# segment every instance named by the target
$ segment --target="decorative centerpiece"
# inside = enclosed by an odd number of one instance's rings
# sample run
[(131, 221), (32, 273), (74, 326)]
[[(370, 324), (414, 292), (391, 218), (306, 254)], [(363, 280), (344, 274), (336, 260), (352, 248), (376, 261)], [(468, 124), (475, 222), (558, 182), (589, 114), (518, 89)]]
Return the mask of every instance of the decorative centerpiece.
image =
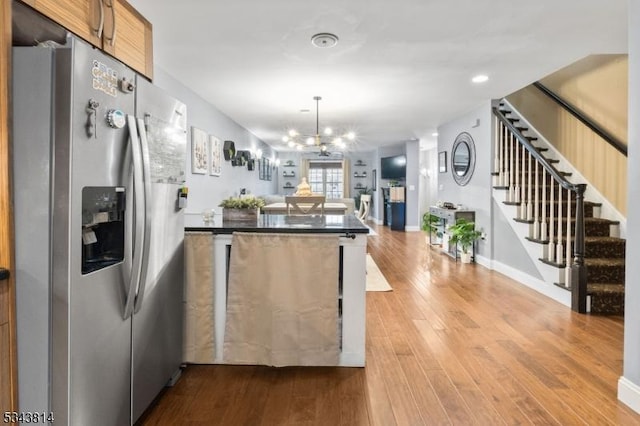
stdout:
[(224, 200), (218, 206), (223, 208), (223, 221), (257, 221), (260, 212), (260, 208), (266, 204), (263, 199), (251, 196), (247, 196), (243, 197), (231, 197)]
[(307, 181), (306, 177), (302, 177), (302, 178), (301, 184), (297, 185), (297, 189), (294, 195), (299, 196), (309, 196), (313, 195), (310, 186), (307, 182)]

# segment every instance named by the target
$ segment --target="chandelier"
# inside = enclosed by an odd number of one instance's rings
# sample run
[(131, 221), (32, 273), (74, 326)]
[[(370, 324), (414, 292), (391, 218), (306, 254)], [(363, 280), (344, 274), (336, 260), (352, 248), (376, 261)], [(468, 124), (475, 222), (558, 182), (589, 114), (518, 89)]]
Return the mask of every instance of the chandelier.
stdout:
[(282, 140), (286, 143), (289, 148), (294, 148), (298, 150), (302, 150), (308, 148), (318, 149), (321, 156), (329, 156), (329, 147), (332, 146), (339, 149), (343, 149), (347, 147), (347, 141), (353, 141), (357, 137), (353, 131), (349, 131), (342, 133), (336, 135), (334, 131), (330, 126), (323, 129), (322, 133), (320, 132), (319, 119), (319, 102), (322, 98), (319, 96), (313, 96), (316, 103), (316, 127), (315, 134), (302, 134), (294, 129), (289, 129), (287, 135), (283, 136)]

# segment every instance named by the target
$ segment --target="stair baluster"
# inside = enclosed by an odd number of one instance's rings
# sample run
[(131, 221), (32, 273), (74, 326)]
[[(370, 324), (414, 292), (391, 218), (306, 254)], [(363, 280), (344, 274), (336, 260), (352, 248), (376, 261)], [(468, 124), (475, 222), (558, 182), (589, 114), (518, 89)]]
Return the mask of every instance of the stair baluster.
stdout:
[[(515, 179), (516, 179), (514, 192), (515, 196), (514, 202), (519, 203), (522, 201), (521, 193), (521, 176), (519, 168), (517, 166), (518, 159), (521, 157), (519, 156), (520, 150), (520, 144), (516, 142), (515, 153), (516, 162), (515, 169)], [(524, 176), (522, 178), (524, 181)]]
[(519, 167), (521, 167), (521, 174), (523, 182), (521, 186), (521, 196), (520, 207), (518, 210), (518, 218), (523, 220), (526, 219), (526, 211), (527, 207), (526, 198), (526, 163), (526, 151), (524, 148), (522, 151), (522, 159), (519, 163)]
[(562, 233), (563, 231), (562, 226), (563, 214), (562, 199), (562, 195), (563, 189), (561, 185), (558, 185), (558, 210), (557, 221), (558, 235), (556, 247), (556, 263), (560, 264), (564, 263), (564, 253), (562, 239)]
[(505, 149), (507, 130), (506, 125), (505, 127), (503, 123), (503, 130), (501, 133), (501, 152), (500, 156), (501, 160), (500, 177), (500, 186), (506, 186), (506, 169), (507, 169), (505, 153)]
[[(546, 175), (546, 169), (542, 167), (542, 203), (541, 207), (542, 209), (541, 213), (542, 213), (540, 220), (540, 240), (545, 240), (547, 237), (547, 221), (548, 215), (547, 206)], [(542, 258), (546, 259), (547, 257), (544, 253)]]
[(554, 196), (555, 198), (554, 183), (553, 179), (550, 185), (550, 206), (549, 229), (549, 236), (548, 253), (546, 258), (551, 262), (554, 262), (555, 258), (555, 203)]
[(508, 145), (509, 166), (508, 175), (508, 185), (507, 201), (512, 202), (515, 200), (514, 192), (514, 145), (515, 141), (512, 133), (509, 134)]
[(565, 251), (566, 249), (565, 257), (566, 261), (565, 274), (565, 286), (570, 289), (571, 286), (571, 275), (572, 253), (572, 246), (571, 239), (572, 235), (571, 226), (571, 191), (567, 188), (567, 225)]
[(533, 180), (532, 176), (533, 164), (533, 157), (529, 151), (528, 154), (528, 179), (527, 188), (528, 186), (527, 199), (526, 220), (531, 221), (533, 216), (532, 217), (533, 211), (533, 201), (532, 196), (533, 198), (532, 184)]
[(534, 209), (533, 238), (538, 240), (540, 236), (539, 217), (539, 211), (540, 207), (539, 200), (540, 200), (539, 193), (540, 182), (539, 177), (540, 177), (538, 164), (536, 160), (535, 177), (535, 181), (534, 202), (534, 206), (533, 211)]
[[(494, 177), (494, 181), (493, 186), (499, 186), (500, 182), (500, 137), (496, 137), (494, 145), (494, 168), (493, 166), (494, 173), (498, 173)], [(495, 135), (500, 135), (503, 127), (503, 123), (499, 121), (496, 116), (495, 123)]]

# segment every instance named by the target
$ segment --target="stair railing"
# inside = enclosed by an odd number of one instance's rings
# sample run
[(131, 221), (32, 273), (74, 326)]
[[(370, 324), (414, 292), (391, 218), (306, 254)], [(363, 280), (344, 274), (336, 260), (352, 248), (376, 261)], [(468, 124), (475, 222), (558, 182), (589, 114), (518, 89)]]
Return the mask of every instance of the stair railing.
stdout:
[[(568, 181), (536, 148), (514, 123), (517, 119), (509, 118), (500, 110), (494, 106), (493, 113), (495, 117), (494, 166), (494, 185), (507, 189), (507, 202), (519, 205), (517, 219), (531, 224), (529, 238), (548, 245), (544, 246), (542, 259), (564, 269), (563, 285), (572, 290), (572, 310), (586, 314), (587, 300), (587, 278), (585, 260), (585, 243), (584, 194), (587, 184), (575, 184)], [(571, 225), (573, 200), (575, 200), (575, 227), (572, 233)], [(549, 209), (546, 204), (548, 194)], [(575, 239), (572, 245), (572, 235)]]
[(595, 121), (589, 118), (586, 114), (539, 82), (535, 82), (531, 84), (547, 96), (564, 109), (599, 136), (610, 145), (626, 157), (628, 156), (626, 144), (621, 141), (596, 123)]

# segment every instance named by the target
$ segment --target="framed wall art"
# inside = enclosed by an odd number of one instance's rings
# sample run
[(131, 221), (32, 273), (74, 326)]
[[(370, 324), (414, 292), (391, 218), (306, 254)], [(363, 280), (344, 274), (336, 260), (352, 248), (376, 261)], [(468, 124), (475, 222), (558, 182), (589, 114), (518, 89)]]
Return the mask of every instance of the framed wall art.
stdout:
[(212, 135), (209, 136), (210, 144), (210, 169), (209, 174), (215, 176), (221, 176), (222, 160), (222, 143), (220, 139)]
[(440, 173), (446, 173), (447, 171), (447, 152), (445, 151), (440, 151), (438, 155), (438, 168)]
[(192, 174), (205, 174), (209, 171), (208, 162), (207, 133), (202, 130), (195, 127), (191, 127), (192, 145)]

